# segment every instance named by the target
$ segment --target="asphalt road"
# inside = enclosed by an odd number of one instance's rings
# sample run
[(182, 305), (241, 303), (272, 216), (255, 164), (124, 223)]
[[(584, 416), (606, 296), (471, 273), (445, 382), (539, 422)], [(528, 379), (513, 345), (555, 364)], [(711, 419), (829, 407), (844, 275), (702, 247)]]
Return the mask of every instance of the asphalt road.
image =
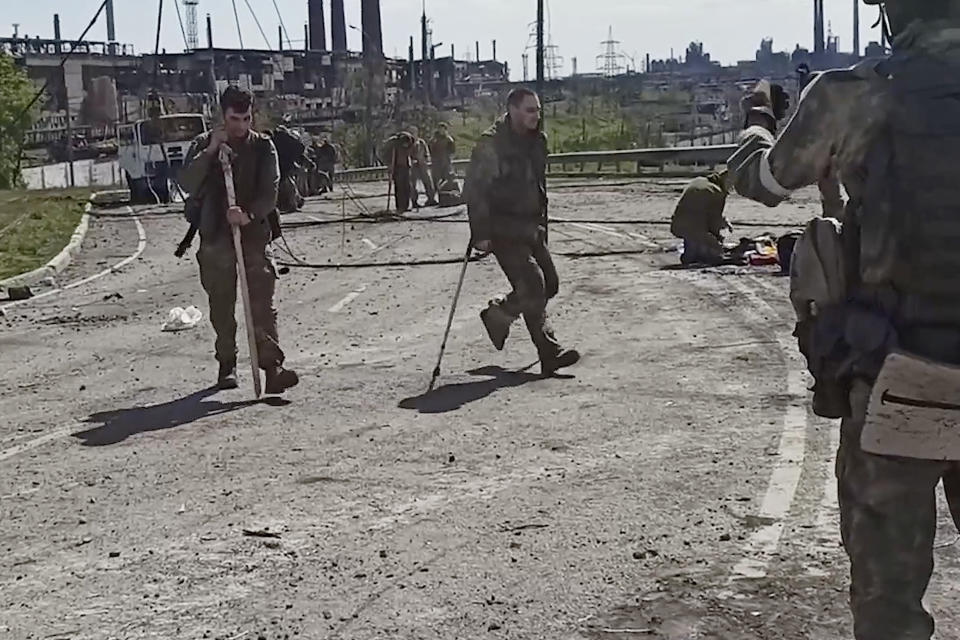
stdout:
[[(551, 243), (563, 282), (550, 311), (561, 340), (585, 353), (569, 378), (539, 379), (534, 348), (518, 325), (503, 354), (491, 348), (476, 314), (506, 283), (490, 259), (470, 265), (437, 391), (425, 395), (458, 275), (456, 264), (414, 264), (459, 260), (469, 236), (458, 210), (424, 210), (419, 220), (352, 220), (384, 207), (385, 185), (357, 187), (360, 197), (309, 200), (305, 213), (284, 217), (290, 250), (315, 268), (293, 267), (277, 288), (283, 346), (303, 382), (282, 401), (255, 404), (244, 367), (239, 391), (214, 393), (213, 333), (206, 319), (195, 331), (161, 333), (169, 308), (194, 304), (207, 312), (194, 261), (171, 256), (184, 226), (178, 211), (122, 207), (96, 216), (79, 259), (53, 288), (27, 303), (5, 307), (0, 325), (0, 612), (0, 638), (73, 639), (500, 638), (849, 639), (845, 560), (839, 544), (833, 462), (839, 427), (808, 411), (807, 378), (793, 339), (786, 281), (767, 268), (669, 269), (678, 259), (666, 225), (680, 181), (553, 182)], [(945, 509), (940, 519), (937, 575), (929, 596), (943, 639), (960, 635), (955, 606), (960, 569), (956, 532)], [(776, 211), (733, 198), (727, 212), (742, 234), (792, 229), (818, 213), (815, 193), (804, 192)]]

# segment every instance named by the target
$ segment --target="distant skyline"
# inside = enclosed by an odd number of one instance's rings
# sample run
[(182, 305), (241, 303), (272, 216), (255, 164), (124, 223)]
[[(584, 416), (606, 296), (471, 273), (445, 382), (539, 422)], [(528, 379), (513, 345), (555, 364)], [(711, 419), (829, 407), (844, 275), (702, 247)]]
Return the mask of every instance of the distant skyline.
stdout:
[[(610, 27), (622, 53), (634, 58), (639, 67), (648, 52), (653, 59), (682, 56), (690, 41), (702, 42), (712, 58), (726, 64), (753, 59), (763, 37), (772, 37), (775, 50), (792, 51), (797, 44), (812, 49), (813, 31), (813, 0), (555, 0), (547, 0), (548, 30), (563, 62), (560, 75), (569, 75), (575, 56), (579, 73), (594, 72)], [(453, 43), (459, 59), (474, 53), (475, 41), (480, 40), (481, 59), (490, 59), (493, 39), (497, 40), (498, 59), (509, 62), (512, 80), (523, 80), (522, 55), (530, 42), (530, 27), (536, 16), (536, 0), (426, 0), (436, 42), (443, 42), (436, 55), (447, 56)], [(103, 0), (32, 0), (28, 2), (3, 1), (5, 24), (0, 24), (0, 34), (11, 35), (15, 21), (21, 35), (53, 37), (53, 13), (60, 13), (64, 39), (77, 38)], [(382, 0), (384, 51), (389, 56), (406, 58), (410, 35), (415, 37), (415, 52), (419, 58), (421, 0)], [(153, 52), (157, 0), (114, 0), (118, 42), (134, 45), (138, 53)], [(271, 48), (277, 48), (278, 17), (273, 0), (236, 0), (244, 44), (249, 48), (266, 48), (266, 44), (247, 6), (252, 6), (265, 32)], [(231, 0), (199, 0), (200, 45), (206, 46), (205, 15), (210, 12), (213, 20), (214, 45), (231, 49), (240, 45)], [(844, 52), (852, 49), (853, 0), (825, 0), (825, 15)], [(294, 48), (303, 48), (303, 26), (307, 18), (307, 0), (275, 0)], [(165, 0), (160, 46), (171, 52), (185, 49), (174, 0)], [(861, 4), (861, 48), (879, 38), (879, 30), (870, 28), (878, 16), (875, 8)], [(345, 0), (348, 23), (360, 28), (360, 0)], [(102, 17), (87, 38), (94, 40), (106, 40), (106, 21)], [(348, 42), (352, 50), (360, 50), (361, 33), (348, 27)], [(329, 0), (325, 3), (328, 44), (330, 39)], [(535, 75), (534, 51), (530, 50), (530, 78)]]

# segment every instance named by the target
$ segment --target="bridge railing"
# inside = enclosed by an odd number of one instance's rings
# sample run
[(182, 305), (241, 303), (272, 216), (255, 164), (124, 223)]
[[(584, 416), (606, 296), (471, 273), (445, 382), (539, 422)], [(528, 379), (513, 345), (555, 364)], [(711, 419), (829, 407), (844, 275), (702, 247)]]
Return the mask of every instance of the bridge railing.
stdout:
[[(687, 168), (696, 167), (712, 167), (724, 164), (738, 146), (730, 144), (718, 145), (687, 147), (673, 147), (608, 151), (593, 151), (551, 154), (548, 158), (548, 170), (554, 172), (558, 170), (565, 172), (575, 169), (581, 173), (586, 173), (587, 166), (601, 173), (607, 166), (618, 172), (632, 167), (637, 174), (644, 168), (658, 168), (663, 172), (669, 167)], [(389, 169), (385, 166), (343, 170), (336, 174), (337, 181), (352, 182), (387, 180)], [(469, 164), (470, 160), (456, 160), (452, 163), (458, 175), (463, 176)]]

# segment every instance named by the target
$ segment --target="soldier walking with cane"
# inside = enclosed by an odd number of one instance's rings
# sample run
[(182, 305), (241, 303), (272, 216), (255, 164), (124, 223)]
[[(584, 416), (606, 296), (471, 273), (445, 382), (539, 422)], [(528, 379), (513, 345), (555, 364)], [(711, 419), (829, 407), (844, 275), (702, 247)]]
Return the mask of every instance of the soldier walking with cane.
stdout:
[(466, 182), (466, 195), (473, 247), (482, 252), (492, 252), (512, 287), (512, 292), (493, 301), (480, 314), (491, 341), (498, 350), (502, 350), (513, 322), (522, 315), (539, 356), (543, 375), (551, 376), (559, 370), (576, 364), (581, 356), (576, 350), (562, 348), (547, 320), (546, 305), (559, 291), (559, 279), (547, 243), (547, 205), (546, 182), (547, 140), (541, 129), (541, 104), (537, 93), (525, 88), (512, 90), (508, 97), (508, 113), (483, 135), (473, 152)]
[[(221, 389), (232, 389), (238, 386), (235, 306), (237, 294), (237, 258), (232, 237), (234, 228), (239, 229), (242, 260), (248, 285), (257, 361), (265, 376), (267, 394), (280, 394), (300, 382), (296, 373), (283, 367), (284, 354), (280, 347), (277, 328), (277, 315), (273, 301), (277, 276), (269, 244), (273, 240), (270, 218), (276, 215), (279, 175), (277, 152), (270, 138), (252, 130), (253, 95), (235, 87), (228, 87), (221, 96), (220, 103), (224, 122), (223, 127), (200, 136), (193, 141), (180, 176), (180, 183), (188, 192), (200, 196), (199, 230), (201, 241), (197, 256), (202, 284), (209, 297), (211, 321), (217, 336), (215, 347), (219, 367), (217, 386)], [(234, 179), (236, 205), (228, 205), (228, 191), (220, 159), (221, 149), (225, 145), (229, 150), (223, 157), (229, 159)]]

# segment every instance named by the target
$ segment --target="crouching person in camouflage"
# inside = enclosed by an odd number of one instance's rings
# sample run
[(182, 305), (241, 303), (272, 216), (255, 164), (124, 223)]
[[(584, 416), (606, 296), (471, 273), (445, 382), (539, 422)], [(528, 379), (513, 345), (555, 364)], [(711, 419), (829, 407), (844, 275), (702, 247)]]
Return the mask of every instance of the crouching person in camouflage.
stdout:
[[(956, 475), (960, 466), (960, 440), (958, 436), (960, 372), (960, 184), (955, 174), (960, 150), (960, 0), (866, 0), (881, 7), (894, 52), (889, 59), (867, 61), (852, 68), (824, 72), (805, 91), (795, 116), (774, 143), (759, 137), (743, 140), (733, 171), (738, 193), (774, 207), (794, 190), (813, 184), (837, 170), (850, 197), (839, 236), (830, 240), (832, 220), (816, 224), (800, 241), (801, 256), (792, 275), (791, 297), (799, 312), (798, 336), (815, 380), (814, 410), (825, 417), (842, 418), (841, 442), (837, 458), (841, 537), (851, 565), (850, 597), (856, 640), (930, 640), (935, 624), (922, 602), (934, 567), (933, 547), (937, 528), (936, 488), (943, 479), (951, 506), (956, 505)], [(805, 261), (802, 256), (808, 243), (816, 259)]]
[(508, 295), (492, 302), (480, 315), (495, 348), (502, 350), (512, 324), (522, 314), (539, 355), (543, 375), (553, 375), (558, 370), (575, 364), (581, 359), (577, 351), (563, 349), (548, 324), (546, 311), (547, 301), (558, 293), (559, 281), (547, 244), (546, 137), (540, 129), (540, 100), (536, 93), (522, 87), (511, 92), (508, 98), (508, 114), (484, 134), (473, 152), (466, 187), (469, 219), (474, 247), (481, 251), (493, 253), (513, 289)]
[[(277, 328), (277, 315), (273, 302), (277, 275), (269, 245), (273, 236), (270, 217), (276, 215), (279, 175), (277, 152), (269, 138), (252, 130), (252, 94), (230, 86), (224, 92), (220, 101), (224, 122), (224, 127), (198, 137), (193, 141), (180, 176), (181, 185), (191, 194), (199, 194), (199, 230), (201, 241), (197, 256), (202, 284), (209, 297), (211, 321), (217, 336), (215, 346), (219, 369), (217, 384), (221, 390), (238, 387), (236, 368), (237, 355), (235, 310), (237, 293), (237, 266), (232, 239), (231, 225), (241, 227), (242, 243), (255, 329), (259, 363), (265, 372), (267, 394), (279, 394), (296, 385), (299, 380), (295, 372), (283, 368), (284, 354), (280, 347)], [(237, 206), (228, 209), (224, 176), (219, 161), (219, 150), (224, 143), (232, 149), (237, 202)]]

